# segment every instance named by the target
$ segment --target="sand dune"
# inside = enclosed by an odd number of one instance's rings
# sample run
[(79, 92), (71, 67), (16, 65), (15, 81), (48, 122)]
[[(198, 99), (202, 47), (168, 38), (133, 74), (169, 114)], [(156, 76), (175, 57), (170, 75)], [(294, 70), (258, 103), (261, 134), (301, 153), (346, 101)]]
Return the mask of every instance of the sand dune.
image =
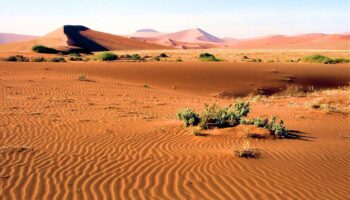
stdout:
[[(256, 64), (217, 63), (12, 63), (0, 62), (0, 148), (13, 147), (11, 151), (0, 151), (0, 199), (7, 199), (209, 199), (347, 199), (349, 192), (349, 116), (338, 113), (326, 113), (320, 110), (311, 110), (305, 106), (306, 102), (316, 100), (321, 96), (275, 98), (263, 101), (252, 102), (252, 116), (264, 116), (275, 115), (285, 120), (288, 128), (299, 131), (303, 138), (299, 140), (267, 140), (251, 139), (251, 146), (262, 150), (262, 158), (255, 160), (240, 159), (233, 156), (233, 150), (242, 147), (242, 127), (209, 131), (209, 137), (194, 137), (174, 116), (179, 108), (190, 107), (200, 111), (205, 103), (217, 102), (224, 105), (232, 103), (232, 99), (217, 98), (212, 95), (226, 87), (236, 94), (245, 93), (257, 86), (281, 86), (288, 84), (280, 79), (286, 76), (295, 76), (295, 83), (312, 84), (318, 87), (336, 87), (349, 81), (347, 65)], [(333, 95), (349, 106), (348, 91), (331, 92), (325, 97)], [(78, 81), (79, 74), (84, 74), (94, 82)]]
[(226, 43), (226, 47), (227, 46), (231, 48), (244, 49), (323, 49), (346, 50), (350, 50), (350, 35), (332, 34), (305, 34), (303, 35), (298, 35), (290, 36), (278, 35), (260, 38), (243, 40), (230, 42)]
[(186, 49), (191, 49), (208, 48), (215, 47), (224, 42), (219, 38), (204, 31), (201, 29), (198, 28), (194, 29), (190, 29), (177, 32), (173, 33), (160, 33), (160, 32), (148, 29), (144, 30), (139, 30), (130, 37), (140, 40), (158, 44), (165, 45), (170, 47)]
[(74, 26), (66, 25), (42, 37), (30, 41), (22, 42), (0, 45), (0, 52), (26, 52), (31, 51), (31, 48), (35, 45), (45, 45), (54, 48), (60, 49), (79, 48), (89, 52), (99, 51), (118, 50), (143, 49), (163, 49), (167, 47), (154, 44), (143, 42), (125, 37), (110, 34), (101, 32), (95, 31), (83, 26)]
[(16, 42), (20, 42), (30, 40), (37, 38), (37, 36), (32, 36), (19, 34), (5, 33), (0, 33), (0, 44), (12, 43)]
[[(140, 40), (172, 47), (177, 48), (191, 49), (204, 48), (223, 48), (246, 49), (317, 49), (340, 50), (350, 50), (350, 36), (348, 33), (338, 34), (326, 34), (318, 33), (295, 35), (285, 36), (287, 35), (276, 35), (247, 39), (243, 39), (227, 37), (221, 39), (202, 30), (203, 29), (192, 29), (171, 33), (161, 33), (152, 29), (140, 30), (133, 34), (132, 37)], [(172, 42), (164, 42), (164, 40), (170, 41)]]

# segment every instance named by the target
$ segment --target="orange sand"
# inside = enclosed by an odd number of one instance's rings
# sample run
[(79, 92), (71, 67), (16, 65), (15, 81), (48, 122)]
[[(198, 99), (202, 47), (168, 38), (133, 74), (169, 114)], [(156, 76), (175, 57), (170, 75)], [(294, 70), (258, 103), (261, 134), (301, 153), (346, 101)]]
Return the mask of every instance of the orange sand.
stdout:
[[(286, 75), (293, 75), (297, 84), (313, 84), (317, 87), (336, 87), (350, 82), (349, 65), (264, 64), (212, 63), (18, 63), (0, 62), (0, 147), (31, 148), (18, 152), (0, 152), (0, 199), (347, 199), (350, 192), (349, 147), (350, 138), (349, 115), (339, 113), (327, 113), (321, 110), (312, 110), (304, 104), (320, 97), (314, 96), (295, 98), (272, 98), (267, 101), (252, 102), (252, 116), (264, 116), (275, 115), (285, 120), (288, 128), (299, 131), (303, 138), (299, 140), (266, 140), (250, 139), (251, 146), (261, 150), (262, 158), (253, 160), (235, 158), (232, 151), (242, 147), (242, 126), (226, 129), (209, 131), (209, 137), (196, 137), (175, 118), (176, 111), (188, 106), (200, 112), (204, 103), (218, 102), (223, 105), (231, 104), (233, 99), (221, 99), (214, 97), (216, 93), (226, 90), (234, 94), (245, 94), (255, 87), (282, 87), (288, 83), (279, 79)], [(323, 94), (324, 99), (334, 95), (348, 108), (350, 90)], [(78, 81), (79, 74), (85, 74), (92, 82)], [(279, 73), (271, 73), (273, 68)]]

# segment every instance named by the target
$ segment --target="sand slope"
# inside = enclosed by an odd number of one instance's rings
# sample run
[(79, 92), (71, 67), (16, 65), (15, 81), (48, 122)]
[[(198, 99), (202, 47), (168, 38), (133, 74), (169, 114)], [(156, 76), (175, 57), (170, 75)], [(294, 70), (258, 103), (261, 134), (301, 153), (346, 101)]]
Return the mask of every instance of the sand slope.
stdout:
[(2, 45), (0, 45), (0, 52), (26, 52), (31, 51), (31, 48), (35, 45), (44, 45), (55, 48), (59, 49), (70, 48), (80, 48), (90, 52), (98, 51), (119, 50), (142, 49), (161, 49), (168, 48), (163, 46), (152, 44), (147, 43), (125, 37), (110, 34), (101, 32), (95, 31), (83, 26), (76, 26), (66, 25), (44, 36), (37, 39), (25, 42), (21, 42)]
[(225, 45), (231, 48), (244, 49), (323, 49), (346, 50), (350, 50), (350, 35), (332, 34), (305, 34), (303, 35), (299, 35), (289, 36), (279, 35), (261, 38), (244, 40), (229, 42)]
[(19, 42), (23, 41), (30, 40), (37, 38), (36, 36), (32, 36), (19, 34), (7, 33), (0, 33), (0, 44), (11, 43), (15, 42)]
[[(282, 74), (293, 74), (299, 82), (326, 83), (325, 87), (349, 81), (349, 76), (343, 75), (350, 67), (345, 65), (260, 65), (184, 63), (159, 63), (150, 65), (146, 63), (66, 63), (62, 64), (48, 63), (0, 63), (0, 147), (25, 147), (32, 148), (19, 152), (0, 152), (0, 199), (7, 199), (275, 199), (347, 199), (350, 190), (349, 185), (349, 116), (336, 113), (327, 114), (322, 111), (312, 110), (305, 107), (304, 103), (313, 98), (282, 98), (260, 103), (253, 103), (253, 111), (250, 116), (263, 116), (273, 114), (285, 119), (288, 127), (301, 132), (302, 140), (251, 140), (251, 146), (262, 150), (262, 158), (255, 160), (236, 159), (231, 151), (242, 147), (242, 127), (219, 130), (211, 130), (208, 137), (195, 137), (174, 118), (176, 111), (184, 107), (191, 107), (197, 110), (202, 109), (204, 103), (216, 102), (226, 105), (233, 101), (211, 97), (211, 93), (225, 86), (235, 88), (244, 88), (251, 84), (262, 85), (277, 84), (279, 76), (268, 71), (273, 67)], [(94, 82), (77, 81), (79, 74), (84, 74)], [(248, 72), (253, 68), (257, 69), (255, 75)], [(150, 88), (143, 87), (144, 82), (149, 84)], [(177, 85), (178, 89), (173, 89), (170, 85)], [(208, 69), (215, 73), (209, 76)], [(350, 101), (343, 96), (342, 100)]]
[(161, 33), (157, 31), (150, 29), (140, 30), (133, 34), (131, 37), (142, 41), (146, 41), (152, 43), (163, 45), (175, 48), (190, 49), (208, 48), (215, 47), (219, 45), (223, 42), (220, 38), (210, 34), (199, 28), (190, 29), (172, 33)]

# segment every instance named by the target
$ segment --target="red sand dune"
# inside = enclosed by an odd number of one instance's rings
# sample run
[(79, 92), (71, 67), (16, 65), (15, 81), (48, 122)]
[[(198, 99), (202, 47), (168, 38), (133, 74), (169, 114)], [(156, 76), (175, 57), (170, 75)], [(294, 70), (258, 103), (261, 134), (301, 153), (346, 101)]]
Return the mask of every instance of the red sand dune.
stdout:
[(304, 34), (302, 35), (286, 36), (282, 35), (278, 35), (260, 38), (251, 39), (235, 41), (226, 43), (226, 47), (241, 49), (321, 49), (344, 50), (350, 50), (350, 35), (332, 34)]
[(129, 38), (110, 34), (101, 32), (95, 31), (83, 26), (74, 26), (66, 25), (42, 37), (30, 41), (14, 43), (10, 44), (0, 45), (0, 51), (5, 52), (22, 52), (31, 51), (31, 48), (35, 45), (43, 45), (55, 48), (81, 48), (85, 50), (90, 52), (97, 51), (120, 50), (150, 49), (163, 49), (167, 47), (154, 44), (152, 44)]
[(0, 44), (12, 43), (16, 42), (20, 42), (30, 40), (37, 38), (37, 36), (24, 35), (20, 34), (6, 33), (0, 33)]

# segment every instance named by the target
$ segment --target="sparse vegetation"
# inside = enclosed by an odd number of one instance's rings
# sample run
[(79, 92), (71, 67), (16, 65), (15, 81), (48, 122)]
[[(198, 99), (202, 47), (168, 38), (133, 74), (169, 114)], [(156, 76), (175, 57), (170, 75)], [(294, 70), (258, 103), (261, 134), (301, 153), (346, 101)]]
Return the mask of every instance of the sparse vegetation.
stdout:
[(81, 57), (69, 57), (69, 60), (72, 61), (82, 61), (85, 60)]
[(168, 55), (166, 53), (162, 53), (158, 56), (161, 58), (168, 58)]
[(55, 49), (51, 48), (41, 45), (37, 45), (32, 47), (32, 51), (39, 53), (55, 54), (59, 52)]
[(10, 56), (4, 59), (4, 61), (13, 62), (28, 62), (29, 60), (29, 59), (21, 55), (17, 55), (15, 56)]
[(188, 108), (182, 110), (177, 113), (177, 118), (185, 122), (186, 126), (198, 124), (199, 128), (204, 129), (208, 129), (211, 127), (217, 127), (221, 128), (228, 127), (232, 127), (236, 126), (240, 124), (245, 125), (254, 125), (257, 127), (268, 129), (272, 135), (280, 138), (284, 138), (288, 136), (288, 131), (285, 126), (282, 119), (277, 125), (276, 121), (276, 117), (272, 116), (270, 120), (266, 119), (256, 118), (250, 120), (246, 117), (250, 111), (250, 102), (238, 101), (234, 105), (230, 105), (226, 107), (221, 107), (216, 104), (210, 106), (206, 104), (203, 113), (199, 115)]
[(102, 52), (104, 53), (100, 53), (96, 55), (96, 59), (98, 60), (105, 61), (113, 61), (118, 59), (118, 56), (115, 54), (108, 52)]
[(160, 61), (162, 59), (158, 56), (157, 56), (155, 57), (154, 58), (155, 61)]
[(278, 95), (283, 96), (300, 97), (304, 97), (310, 89), (304, 87), (300, 85), (294, 84), (289, 84), (291, 85), (287, 85), (285, 89), (278, 93)]
[(138, 54), (132, 54), (131, 56), (131, 60), (142, 60), (142, 57)]
[(181, 62), (184, 61), (180, 58), (178, 58), (177, 57), (176, 62)]
[(53, 58), (52, 58), (48, 61), (53, 62), (66, 62), (65, 58), (61, 57), (55, 57)]
[(213, 54), (207, 53), (203, 53), (199, 55), (199, 59), (202, 61), (221, 61), (220, 59), (216, 58)]
[(190, 126), (194, 126), (198, 124), (200, 119), (198, 114), (193, 111), (189, 108), (185, 108), (187, 109), (180, 110), (177, 114), (177, 119), (182, 120), (184, 123), (186, 127), (192, 125)]
[(87, 81), (88, 80), (86, 76), (87, 75), (81, 74), (80, 74), (78, 78), (79, 81)]
[(201, 128), (209, 128), (209, 126), (226, 127), (235, 126), (239, 124), (242, 117), (246, 117), (250, 110), (250, 106), (249, 102), (247, 102), (237, 101), (234, 105), (230, 105), (226, 107), (220, 107), (219, 105), (215, 104), (214, 104), (210, 106), (206, 104), (205, 107), (204, 112), (201, 114), (200, 119), (200, 124), (199, 124)]
[(47, 60), (43, 57), (34, 57), (30, 59), (32, 60), (30, 61), (35, 62), (44, 62)]
[(242, 148), (243, 149), (234, 151), (234, 153), (237, 157), (242, 158), (258, 158), (260, 155), (259, 151), (250, 147), (250, 143), (248, 139), (249, 131), (248, 127), (247, 129), (246, 127), (244, 130), (244, 138)]
[(303, 58), (303, 60), (304, 62), (317, 63), (331, 64), (344, 63), (349, 63), (350, 61), (350, 59), (341, 58), (333, 59), (330, 58), (322, 55), (313, 55), (311, 56), (307, 56)]

